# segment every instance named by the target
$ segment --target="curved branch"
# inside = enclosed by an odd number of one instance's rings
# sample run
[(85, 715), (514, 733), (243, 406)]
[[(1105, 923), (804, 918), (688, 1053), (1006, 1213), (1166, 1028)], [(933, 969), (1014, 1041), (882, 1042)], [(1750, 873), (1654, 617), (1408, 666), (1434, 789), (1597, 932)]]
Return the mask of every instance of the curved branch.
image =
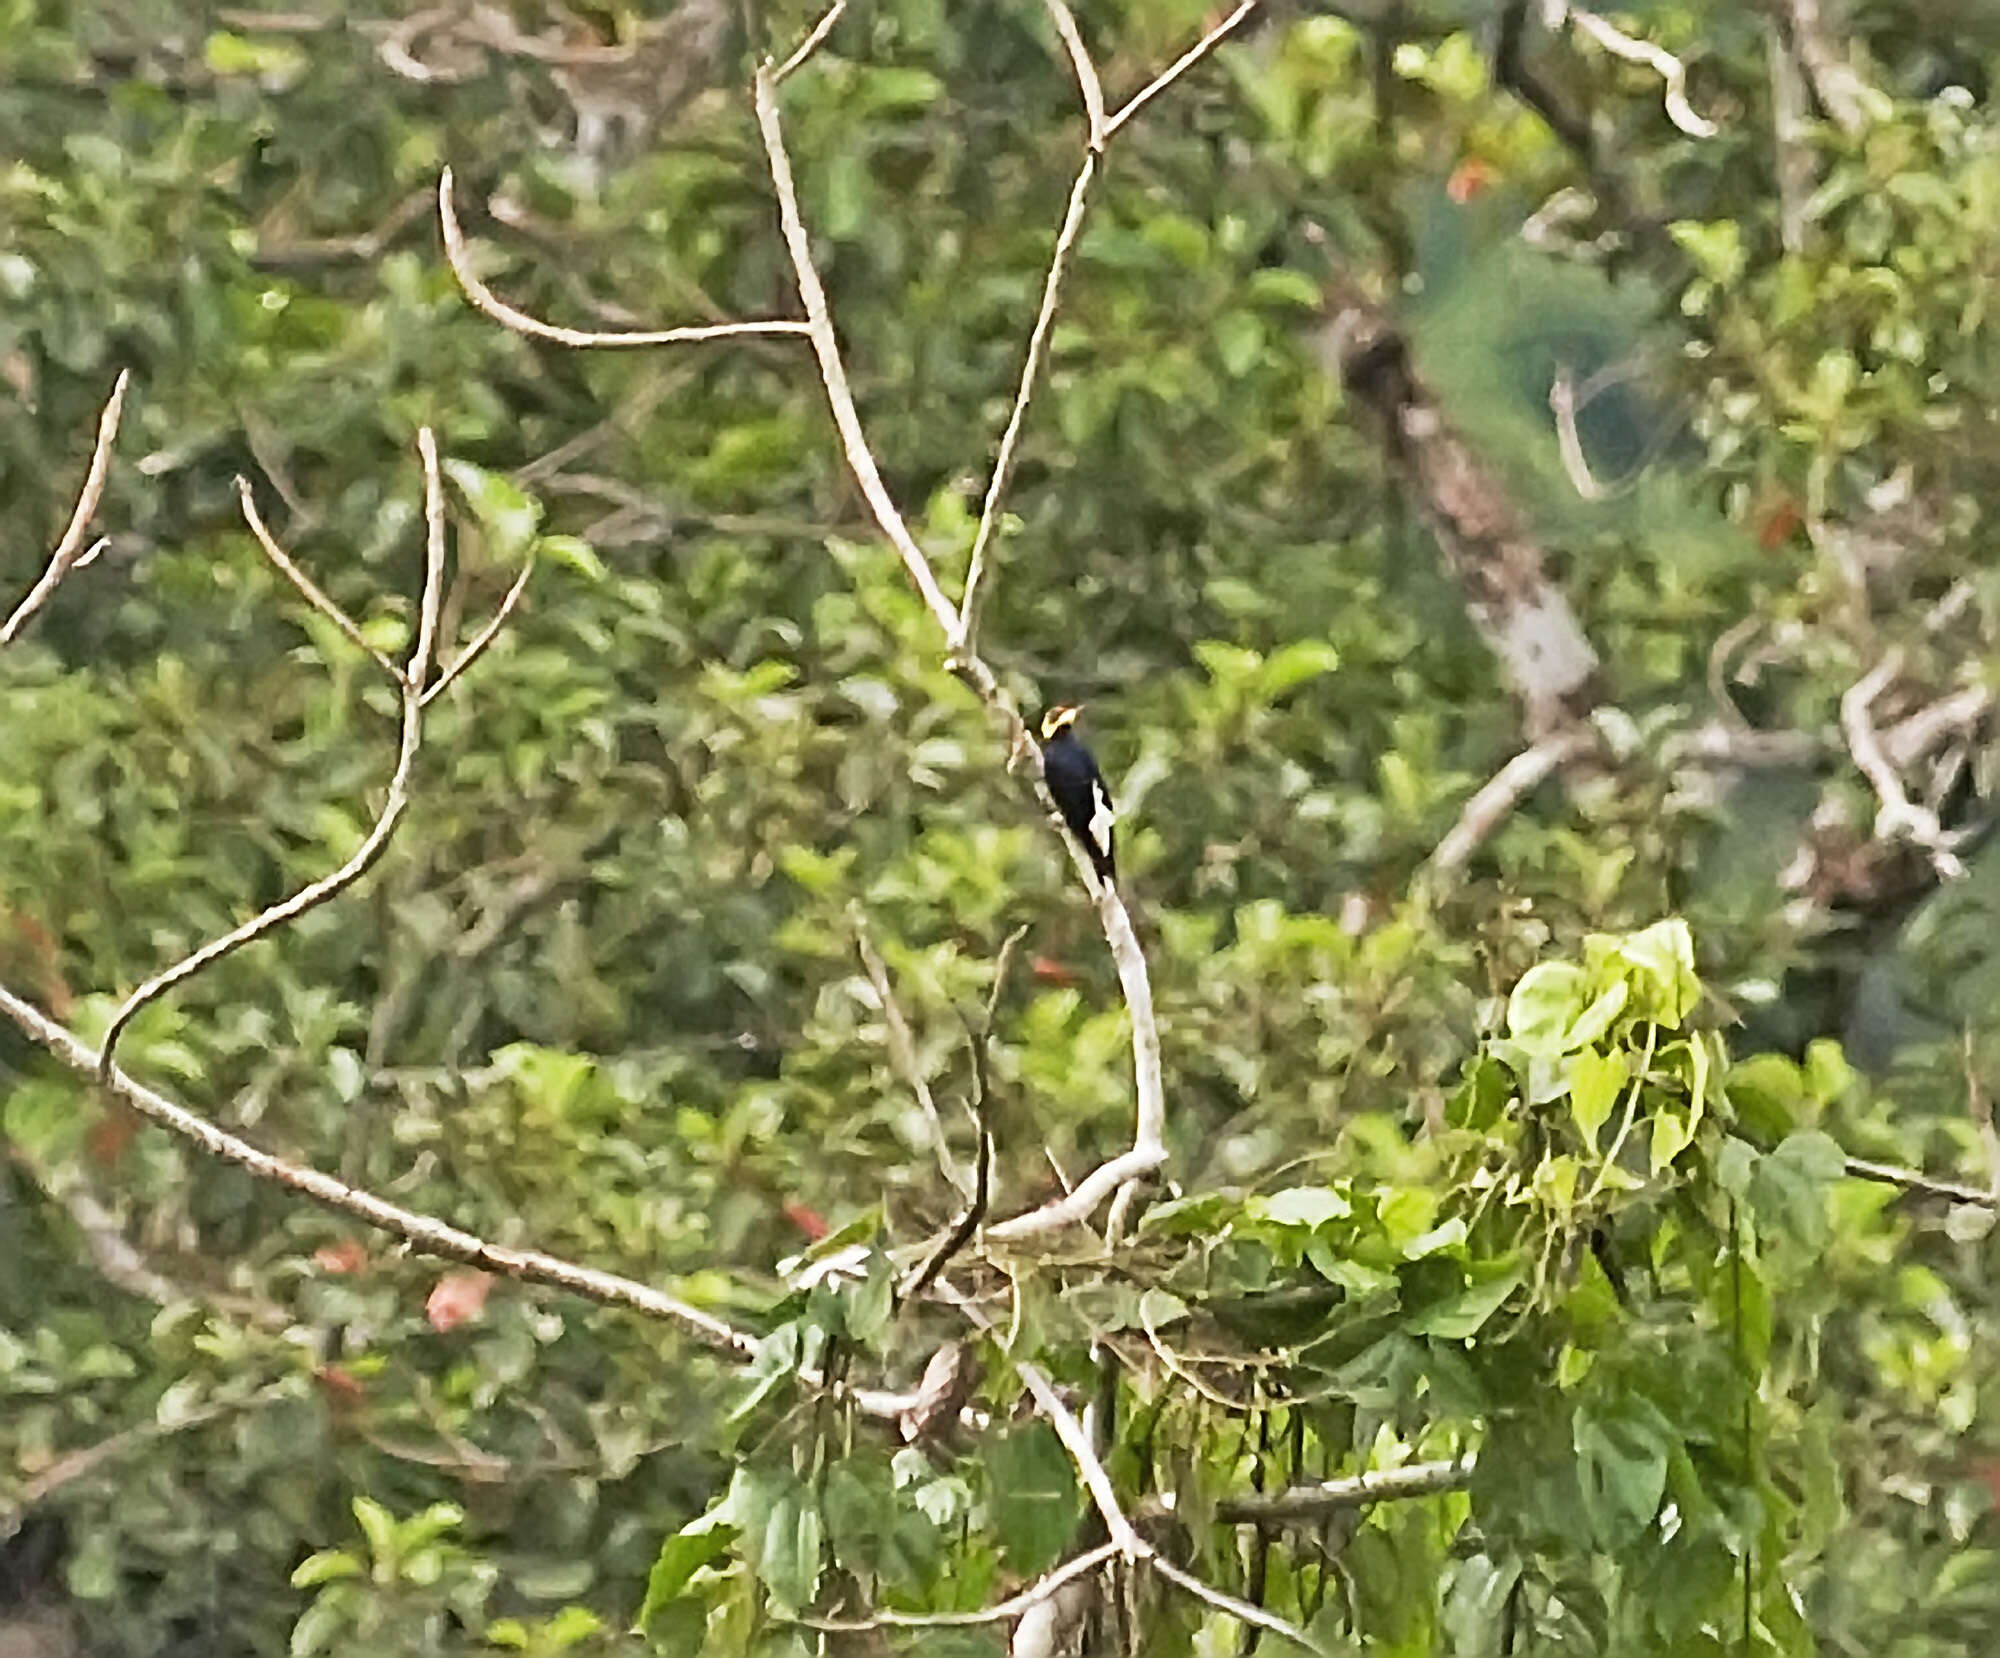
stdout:
[(22, 634), (71, 570), (87, 565), (102, 547), (102, 540), (86, 548), (83, 539), (99, 505), (129, 383), (129, 371), (121, 370), (100, 416), (97, 435), (88, 469), (71, 517), (42, 575), (4, 623), (0, 623), (0, 648), (11, 643)]
[(807, 324), (795, 320), (779, 319), (677, 327), (662, 330), (591, 332), (543, 322), (502, 301), (473, 273), (467, 245), (453, 207), (453, 173), (448, 167), (440, 174), (438, 196), (440, 224), (447, 261), (473, 307), (515, 333), (577, 348), (621, 348), (654, 346), (753, 335), (803, 335), (809, 332)]
[(89, 1078), (101, 1078), (106, 1088), (143, 1117), (216, 1157), (395, 1236), (422, 1253), (459, 1261), (497, 1274), (562, 1289), (601, 1305), (622, 1308), (680, 1325), (707, 1346), (745, 1360), (756, 1354), (756, 1339), (712, 1315), (649, 1286), (534, 1251), (491, 1243), (434, 1217), (410, 1210), (321, 1172), (267, 1153), (146, 1086), (28, 1003), (0, 985), (0, 1012), (22, 1033), (72, 1071)]

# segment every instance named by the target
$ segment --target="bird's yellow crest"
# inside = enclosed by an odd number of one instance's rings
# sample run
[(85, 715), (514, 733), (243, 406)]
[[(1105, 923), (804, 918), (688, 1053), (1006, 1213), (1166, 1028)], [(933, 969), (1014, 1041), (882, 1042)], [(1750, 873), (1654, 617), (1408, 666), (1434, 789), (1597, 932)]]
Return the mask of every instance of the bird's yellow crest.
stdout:
[(1081, 705), (1057, 704), (1046, 711), (1041, 721), (1040, 734), (1044, 742), (1052, 740), (1062, 731), (1074, 724), (1082, 712)]

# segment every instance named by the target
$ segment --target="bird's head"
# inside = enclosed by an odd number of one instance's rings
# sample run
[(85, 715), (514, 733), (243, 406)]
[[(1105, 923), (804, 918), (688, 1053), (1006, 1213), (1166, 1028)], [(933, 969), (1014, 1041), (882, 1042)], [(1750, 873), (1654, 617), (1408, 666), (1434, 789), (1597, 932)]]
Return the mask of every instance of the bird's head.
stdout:
[(1081, 705), (1057, 704), (1050, 707), (1043, 715), (1040, 727), (1041, 740), (1045, 742), (1051, 741), (1074, 725), (1082, 711)]

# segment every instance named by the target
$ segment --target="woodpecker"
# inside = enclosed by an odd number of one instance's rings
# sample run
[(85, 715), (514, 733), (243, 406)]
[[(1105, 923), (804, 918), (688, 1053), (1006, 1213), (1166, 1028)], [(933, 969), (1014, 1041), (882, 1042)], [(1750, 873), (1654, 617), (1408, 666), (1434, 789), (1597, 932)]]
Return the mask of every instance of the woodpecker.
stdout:
[(1078, 705), (1058, 704), (1047, 710), (1040, 724), (1045, 782), (1065, 823), (1083, 845), (1101, 881), (1110, 886), (1115, 880), (1114, 834), (1115, 814), (1110, 795), (1096, 760), (1075, 734), (1075, 724), (1082, 710)]

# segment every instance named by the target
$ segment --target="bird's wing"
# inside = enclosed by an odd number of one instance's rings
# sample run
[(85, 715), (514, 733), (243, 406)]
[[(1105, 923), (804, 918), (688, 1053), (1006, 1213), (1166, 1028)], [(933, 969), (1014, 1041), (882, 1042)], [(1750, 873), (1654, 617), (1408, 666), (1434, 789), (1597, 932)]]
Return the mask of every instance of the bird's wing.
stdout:
[(1087, 827), (1087, 836), (1100, 854), (1109, 855), (1112, 845), (1112, 837), (1116, 820), (1115, 811), (1107, 789), (1101, 776), (1093, 776), (1091, 780), (1092, 800), (1092, 811)]

